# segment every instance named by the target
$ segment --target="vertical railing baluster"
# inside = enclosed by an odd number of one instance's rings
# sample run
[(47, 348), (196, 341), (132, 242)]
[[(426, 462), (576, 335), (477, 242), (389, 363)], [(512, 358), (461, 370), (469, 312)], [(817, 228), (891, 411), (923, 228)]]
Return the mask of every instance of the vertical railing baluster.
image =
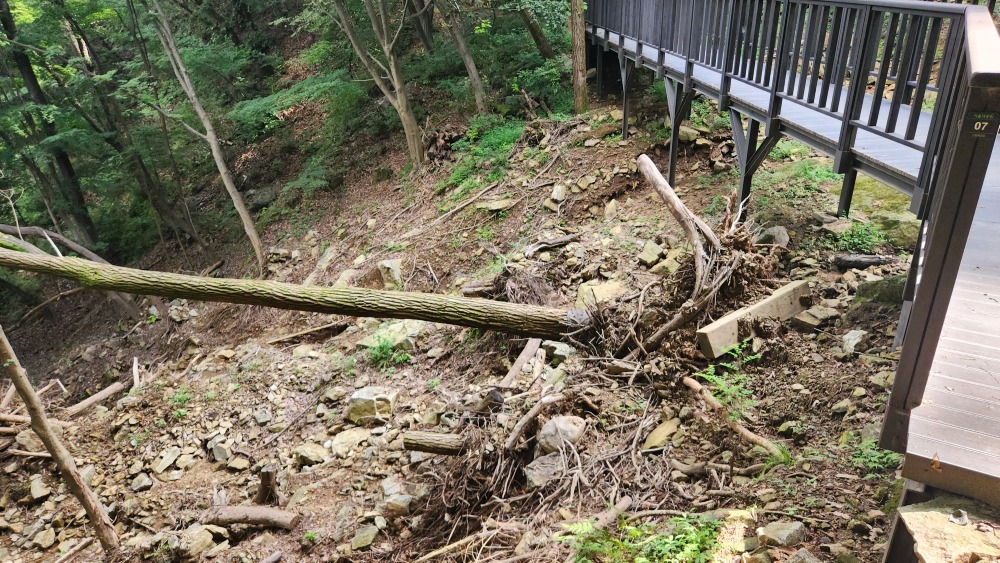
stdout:
[(904, 17), (897, 13), (892, 13), (890, 17), (878, 72), (867, 124), (869, 126), (876, 126), (880, 112), (884, 89), (889, 76), (894, 55), (897, 50), (896, 41), (903, 26)]
[(855, 37), (859, 39), (854, 46), (855, 53), (852, 58), (855, 64), (848, 90), (848, 96), (841, 122), (841, 129), (834, 159), (834, 170), (839, 173), (845, 173), (853, 164), (853, 157), (851, 153), (856, 134), (856, 128), (851, 122), (860, 115), (867, 86), (868, 72), (873, 63), (878, 50), (878, 43), (881, 38), (880, 30), (883, 22), (883, 13), (875, 10), (870, 6), (863, 6), (857, 18)]
[(895, 87), (891, 100), (885, 131), (891, 134), (895, 131), (899, 113), (903, 100), (907, 95), (907, 85), (909, 78), (913, 71), (913, 66), (916, 62), (914, 55), (918, 48), (920, 40), (924, 37), (926, 24), (926, 16), (912, 16), (905, 41), (902, 45), (903, 51), (897, 71)]
[(798, 6), (798, 12), (794, 29), (794, 38), (791, 45), (792, 55), (789, 61), (787, 72), (789, 77), (787, 77), (788, 83), (786, 89), (785, 94), (789, 96), (793, 96), (796, 83), (799, 79), (799, 74), (800, 58), (803, 42), (802, 40), (808, 16), (811, 12), (809, 3), (801, 3), (796, 6)]
[(771, 29), (768, 34), (770, 39), (768, 54), (765, 60), (764, 71), (764, 81), (762, 82), (759, 76), (756, 82), (760, 83), (766, 87), (773, 89), (773, 85), (777, 83), (777, 73), (773, 72), (775, 68), (775, 64), (780, 56), (781, 43), (780, 38), (784, 31), (784, 26), (781, 22), (783, 17), (787, 10), (787, 4), (781, 0), (770, 0), (773, 7), (773, 12), (771, 16)]
[(719, 101), (719, 108), (721, 112), (729, 108), (729, 94), (731, 87), (732, 73), (735, 51), (736, 34), (734, 26), (738, 20), (737, 15), (737, 8), (740, 0), (727, 0), (723, 6), (728, 8), (728, 24), (722, 32), (726, 39), (723, 51), (721, 68), (722, 78), (720, 86)]
[(791, 0), (782, 0), (782, 7), (780, 36), (778, 42), (778, 56), (775, 65), (775, 76), (770, 93), (770, 99), (765, 130), (765, 134), (770, 135), (775, 133), (779, 120), (781, 105), (781, 99), (779, 94), (784, 85), (791, 48), (790, 39), (794, 34), (789, 29), (789, 23), (798, 19), (798, 14), (792, 15), (792, 7), (797, 13), (799, 9), (799, 4), (792, 4)]
[(818, 12), (820, 7), (818, 4), (810, 4), (808, 22), (805, 27), (804, 34), (802, 41), (802, 49), (801, 66), (797, 71), (796, 92), (795, 97), (799, 99), (803, 99), (805, 92), (805, 88), (809, 78), (809, 66), (815, 55), (814, 51), (815, 37), (817, 33)]
[[(866, 39), (856, 33), (862, 28), (858, 28), (858, 12), (856, 8), (849, 8), (847, 19), (842, 31), (839, 46), (836, 80), (836, 84), (833, 93), (833, 98), (831, 110), (836, 113), (840, 110), (842, 95), (845, 89), (844, 83), (847, 79), (848, 68), (851, 62), (851, 55), (854, 51), (853, 46), (856, 42), (862, 42)], [(855, 73), (852, 69), (851, 74), (853, 79)]]
[(828, 62), (828, 49), (823, 49), (826, 43), (827, 37), (828, 22), (831, 15), (829, 6), (824, 6), (821, 11), (818, 21), (812, 65), (812, 72), (809, 83), (809, 90), (807, 99), (807, 103), (811, 104), (814, 103), (818, 86), (819, 86), (821, 69), (829, 64), (823, 64)]
[(839, 37), (841, 30), (845, 9), (841, 7), (835, 7), (833, 12), (829, 38), (827, 45), (825, 71), (823, 75), (820, 94), (819, 107), (827, 107), (832, 80), (836, 73), (837, 63), (841, 49), (839, 42)]
[[(926, 41), (921, 68), (918, 73), (916, 86), (910, 108), (910, 115), (904, 137), (907, 140), (915, 139), (917, 129), (922, 112), (922, 108), (930, 78), (938, 43), (940, 39), (940, 34), (943, 18), (934, 18), (931, 25)], [(927, 139), (924, 144), (926, 151)]]

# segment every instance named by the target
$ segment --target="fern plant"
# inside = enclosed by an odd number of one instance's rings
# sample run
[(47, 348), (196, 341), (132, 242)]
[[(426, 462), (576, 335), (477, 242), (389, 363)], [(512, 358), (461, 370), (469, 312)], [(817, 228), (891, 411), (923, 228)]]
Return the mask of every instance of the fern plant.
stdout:
[(712, 365), (694, 375), (709, 383), (712, 388), (711, 393), (718, 401), (729, 409), (731, 419), (736, 420), (745, 417), (746, 413), (756, 405), (757, 401), (753, 399), (753, 392), (748, 387), (752, 378), (742, 370), (744, 365), (762, 358), (759, 353), (748, 353), (749, 338), (727, 350), (725, 354), (731, 360)]
[(665, 525), (647, 524), (634, 525), (621, 523), (615, 532), (596, 529), (593, 519), (563, 525), (568, 535), (558, 538), (560, 542), (570, 545), (574, 550), (576, 563), (709, 563), (717, 544), (717, 538), (720, 525), (718, 521), (701, 519), (692, 516), (673, 518)]

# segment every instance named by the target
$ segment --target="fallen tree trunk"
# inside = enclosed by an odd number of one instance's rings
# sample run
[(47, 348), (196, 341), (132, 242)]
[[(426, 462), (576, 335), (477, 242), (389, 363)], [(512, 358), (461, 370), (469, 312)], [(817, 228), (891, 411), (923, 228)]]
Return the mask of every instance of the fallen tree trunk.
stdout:
[(28, 378), (27, 374), (20, 364), (1, 326), (0, 328), (0, 366), (17, 390), (30, 415), (31, 427), (54, 460), (68, 488), (81, 504), (95, 530), (96, 535), (106, 553), (111, 556), (119, 552), (119, 539), (109, 516), (98, 498), (82, 479), (72, 456), (52, 429), (53, 423), (47, 418), (43, 407)]
[(0, 265), (52, 275), (73, 280), (87, 287), (145, 295), (265, 306), (277, 308), (343, 315), (423, 320), (546, 338), (558, 338), (563, 334), (589, 326), (591, 322), (589, 314), (582, 310), (567, 310), (445, 295), (350, 288), (326, 288), (268, 281), (209, 278), (152, 271), (146, 271), (102, 264), (76, 258), (59, 258), (29, 254), (0, 249)]
[(465, 449), (465, 437), (459, 434), (449, 434), (417, 431), (405, 432), (402, 437), (404, 449), (410, 451), (416, 451), (435, 454), (446, 455), (460, 455)]
[(112, 396), (125, 390), (127, 386), (120, 382), (116, 382), (108, 387), (76, 404), (65, 409), (62, 414), (66, 418), (70, 419), (76, 417)]
[(301, 515), (276, 508), (264, 506), (221, 506), (211, 509), (205, 521), (206, 523), (221, 526), (227, 526), (235, 524), (241, 524), (280, 528), (288, 530), (293, 529), (301, 519)]

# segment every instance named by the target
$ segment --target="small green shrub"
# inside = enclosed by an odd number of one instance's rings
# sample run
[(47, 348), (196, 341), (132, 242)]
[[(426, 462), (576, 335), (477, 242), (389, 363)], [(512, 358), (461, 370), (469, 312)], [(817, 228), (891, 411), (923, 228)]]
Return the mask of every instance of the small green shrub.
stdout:
[(181, 387), (168, 399), (170, 403), (179, 407), (185, 406), (189, 403), (192, 398), (192, 396), (190, 392), (187, 388)]
[(580, 563), (652, 563), (656, 562), (685, 563), (709, 563), (716, 547), (720, 523), (716, 520), (705, 520), (694, 517), (672, 518), (667, 525), (648, 524), (632, 525), (628, 524), (622, 525), (613, 533), (607, 530), (597, 530), (591, 520), (564, 525), (569, 534), (558, 540), (569, 545), (575, 550), (575, 562)]
[(748, 354), (749, 339), (729, 349), (725, 354), (733, 360), (709, 366), (694, 375), (712, 385), (712, 394), (718, 401), (729, 409), (731, 418), (737, 420), (744, 417), (746, 413), (756, 405), (757, 401), (752, 398), (753, 392), (747, 386), (752, 381), (750, 376), (742, 370), (745, 365), (760, 358), (761, 354)]
[(378, 334), (375, 338), (377, 344), (369, 349), (369, 360), (382, 371), (386, 371), (397, 365), (407, 363), (411, 360), (411, 356), (407, 352), (395, 350), (391, 342), (385, 337)]
[(885, 471), (898, 467), (902, 460), (902, 456), (895, 452), (879, 448), (875, 440), (865, 440), (857, 444), (853, 450), (851, 462), (852, 466), (860, 470), (875, 471)]
[(495, 182), (502, 179), (508, 168), (511, 150), (524, 132), (524, 122), (509, 120), (492, 115), (473, 117), (465, 138), (456, 142), (452, 146), (457, 155), (457, 159), (448, 180), (443, 187), (457, 187), (450, 197), (454, 202), (462, 199), (466, 194), (482, 187), (484, 182)]
[(887, 242), (886, 236), (874, 224), (855, 222), (847, 230), (835, 235), (835, 248), (842, 251), (862, 253), (866, 254), (871, 253), (878, 247)]

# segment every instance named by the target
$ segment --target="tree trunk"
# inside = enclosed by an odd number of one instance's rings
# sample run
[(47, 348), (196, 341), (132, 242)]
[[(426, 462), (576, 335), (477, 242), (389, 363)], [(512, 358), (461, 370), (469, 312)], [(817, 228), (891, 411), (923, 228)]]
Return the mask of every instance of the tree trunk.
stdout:
[(407, 14), (413, 21), (413, 27), (419, 40), (429, 52), (433, 50), (433, 1), (428, 5), (422, 0), (405, 0)]
[(476, 64), (465, 40), (464, 33), (464, 20), (458, 10), (450, 10), (447, 15), (449, 30), (453, 37), (468, 74), (471, 88), (474, 93), (478, 114), (486, 114), (489, 110), (487, 104), (484, 86)]
[(557, 339), (566, 333), (588, 327), (592, 321), (586, 311), (558, 309), (479, 299), (420, 293), (372, 290), (355, 288), (328, 288), (268, 281), (206, 278), (104, 265), (76, 258), (56, 258), (0, 249), (0, 265), (72, 279), (87, 287), (163, 297), (257, 305), (286, 309), (344, 315), (423, 320), (518, 334), (547, 339)]
[(174, 74), (199, 118), (205, 131), (201, 133), (189, 128), (209, 144), (213, 158), (216, 164), (225, 188), (232, 201), (254, 250), (261, 274), (264, 270), (265, 258), (262, 245), (256, 227), (241, 195), (236, 186), (211, 120), (201, 103), (177, 47), (165, 13), (157, 0), (152, 0), (158, 21), (155, 27), (160, 41), (171, 64)]
[(572, 52), (574, 107), (576, 113), (580, 114), (586, 111), (588, 106), (586, 72), (586, 48), (584, 14), (584, 0), (570, 0), (570, 12), (569, 21), (572, 43)]
[(527, 9), (523, 9), (519, 12), (532, 38), (535, 43), (540, 55), (544, 59), (551, 59), (555, 58), (555, 54), (540, 24), (531, 12)]
[(449, 434), (429, 432), (413, 431), (402, 434), (404, 450), (415, 451), (444, 455), (459, 455), (464, 452), (466, 444), (465, 436), (458, 434)]
[(119, 551), (119, 541), (111, 520), (97, 496), (89, 489), (80, 476), (72, 456), (52, 430), (41, 403), (0, 326), (0, 366), (12, 382), (25, 405), (30, 416), (32, 429), (42, 442), (51, 455), (71, 492), (79, 501), (85, 510), (106, 553), (113, 555)]
[(298, 514), (267, 506), (220, 506), (209, 509), (205, 523), (221, 526), (230, 526), (236, 524), (241, 524), (281, 528), (287, 530), (291, 530), (298, 524), (302, 517)]

